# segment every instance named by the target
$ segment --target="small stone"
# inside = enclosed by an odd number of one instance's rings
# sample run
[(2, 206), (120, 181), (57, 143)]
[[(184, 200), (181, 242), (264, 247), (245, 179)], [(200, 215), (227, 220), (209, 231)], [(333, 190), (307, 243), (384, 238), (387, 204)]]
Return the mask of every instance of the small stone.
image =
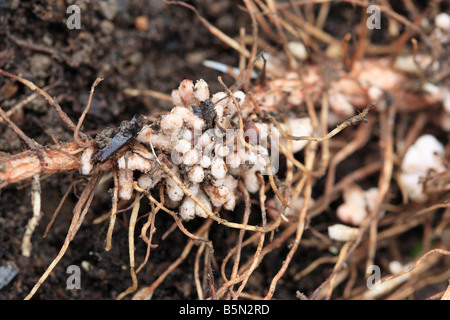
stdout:
[(100, 10), (104, 17), (109, 20), (113, 20), (117, 14), (120, 10), (121, 9), (117, 1), (113, 0), (108, 0), (106, 1), (101, 1), (99, 5), (100, 5)]
[(103, 34), (108, 35), (112, 34), (114, 31), (114, 24), (107, 20), (103, 20), (100, 24), (100, 28)]
[(135, 26), (136, 29), (140, 31), (144, 31), (148, 30), (149, 22), (147, 17), (145, 16), (139, 16), (138, 18), (137, 16), (134, 22)]

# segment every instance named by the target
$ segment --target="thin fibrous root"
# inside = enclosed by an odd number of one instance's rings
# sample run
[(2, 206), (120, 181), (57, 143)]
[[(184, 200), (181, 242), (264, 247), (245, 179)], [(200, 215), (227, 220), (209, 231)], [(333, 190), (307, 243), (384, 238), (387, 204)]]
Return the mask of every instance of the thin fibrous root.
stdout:
[(311, 141), (323, 142), (330, 139), (337, 134), (347, 127), (353, 125), (355, 125), (362, 121), (367, 121), (366, 118), (368, 113), (371, 109), (375, 108), (375, 104), (371, 103), (361, 112), (358, 114), (343, 122), (330, 132), (326, 135), (322, 137), (298, 136), (293, 136), (285, 132), (277, 121), (271, 116), (270, 118), (272, 122), (273, 122), (283, 135), (289, 139), (296, 141), (302, 140)]
[[(15, 80), (20, 82), (25, 85), (33, 91), (36, 92), (47, 100), (50, 105), (54, 107), (59, 116), (68, 127), (75, 132), (76, 126), (68, 116), (62, 109), (55, 99), (51, 97), (48, 93), (36, 86), (34, 83), (19, 76), (17, 76), (0, 69), (0, 74), (6, 77), (11, 78)], [(88, 140), (90, 137), (80, 131), (79, 135)]]
[(29, 221), (26, 227), (22, 242), (22, 255), (26, 257), (30, 257), (31, 253), (32, 246), (31, 241), (31, 237), (35, 229), (38, 224), (41, 217), (41, 190), (39, 178), (39, 175), (34, 175), (32, 182), (32, 198), (33, 216)]
[(82, 193), (74, 209), (74, 213), (71, 224), (68, 231), (63, 245), (58, 254), (55, 258), (51, 263), (27, 296), (26, 295), (25, 300), (30, 300), (35, 294), (40, 287), (45, 281), (55, 267), (62, 258), (67, 250), (70, 244), (81, 225), (93, 199), (95, 193), (95, 189), (99, 182), (101, 178), (102, 174), (94, 174), (90, 179), (88, 183)]

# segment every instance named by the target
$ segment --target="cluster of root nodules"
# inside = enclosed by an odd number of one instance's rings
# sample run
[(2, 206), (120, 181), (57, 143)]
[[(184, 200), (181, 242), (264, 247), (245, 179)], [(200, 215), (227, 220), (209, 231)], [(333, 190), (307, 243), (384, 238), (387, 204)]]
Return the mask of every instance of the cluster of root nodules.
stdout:
[[(210, 95), (207, 83), (203, 80), (198, 80), (195, 84), (190, 80), (183, 80), (178, 88), (171, 93), (175, 106), (170, 112), (152, 123), (145, 124), (135, 135), (136, 142), (117, 159), (118, 175), (118, 198), (125, 200), (130, 200), (135, 189), (149, 191), (157, 186), (160, 182), (164, 183), (167, 197), (165, 204), (167, 208), (177, 208), (180, 218), (185, 221), (197, 217), (208, 218), (207, 212), (192, 199), (194, 195), (211, 212), (215, 207), (233, 211), (239, 198), (238, 183), (240, 179), (249, 193), (256, 193), (259, 189), (258, 174), (267, 174), (267, 161), (271, 161), (273, 171), (277, 169), (279, 132), (275, 127), (270, 131), (268, 125), (251, 121), (251, 126), (239, 127), (238, 114), (246, 101), (246, 95), (241, 91), (236, 91), (233, 98), (225, 92), (220, 92)], [(82, 174), (89, 174), (95, 163), (94, 148), (87, 148), (82, 157)], [(306, 132), (312, 126), (305, 121)], [(135, 182), (136, 172), (140, 175)], [(184, 194), (187, 188), (189, 196)], [(172, 174), (166, 171), (168, 167)], [(174, 179), (175, 175), (179, 180)]]

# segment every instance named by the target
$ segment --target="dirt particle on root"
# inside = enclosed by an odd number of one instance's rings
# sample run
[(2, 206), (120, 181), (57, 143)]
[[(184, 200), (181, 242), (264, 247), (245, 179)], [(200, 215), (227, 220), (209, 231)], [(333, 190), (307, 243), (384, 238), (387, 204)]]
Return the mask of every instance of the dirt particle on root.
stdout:
[(101, 149), (110, 144), (113, 137), (115, 133), (115, 130), (112, 128), (106, 128), (96, 136), (94, 143), (97, 148)]

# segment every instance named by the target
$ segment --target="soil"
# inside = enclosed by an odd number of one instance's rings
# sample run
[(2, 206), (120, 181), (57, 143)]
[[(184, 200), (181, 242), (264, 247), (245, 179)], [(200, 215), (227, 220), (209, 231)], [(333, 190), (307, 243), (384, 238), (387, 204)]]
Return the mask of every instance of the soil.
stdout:
[[(212, 84), (211, 90), (218, 90), (217, 73), (201, 65), (203, 59), (211, 59), (231, 65), (237, 65), (238, 56), (206, 30), (192, 12), (184, 8), (168, 5), (159, 0), (149, 2), (112, 0), (100, 2), (78, 1), (81, 11), (81, 30), (67, 28), (65, 21), (67, 4), (63, 1), (13, 1), (0, 9), (0, 67), (21, 75), (42, 88), (57, 82), (55, 88), (48, 90), (72, 119), (77, 119), (86, 105), (91, 85), (98, 76), (105, 79), (96, 89), (91, 108), (84, 122), (83, 132), (94, 135), (107, 127), (117, 128), (123, 120), (131, 120), (134, 114), (149, 114), (156, 116), (169, 110), (170, 104), (152, 98), (128, 96), (122, 92), (127, 88), (149, 89), (169, 94), (184, 79), (203, 79)], [(71, 245), (68, 252), (38, 293), (35, 299), (113, 299), (130, 285), (128, 249), (128, 213), (120, 215), (115, 229), (112, 251), (104, 251), (107, 222), (92, 226), (92, 220), (110, 209), (111, 197), (107, 190), (113, 185), (107, 185), (97, 193), (82, 231)], [(54, 211), (71, 182), (73, 176), (62, 174), (44, 179), (41, 184), (43, 217), (32, 238), (33, 247), (31, 258), (21, 256), (20, 244), (28, 219), (32, 216), (30, 185), (25, 185), (1, 190), (0, 241), (0, 266), (12, 260), (20, 271), (14, 280), (0, 290), (0, 299), (23, 299), (57, 254), (64, 240), (77, 197), (73, 193), (69, 196), (46, 239), (41, 239)], [(69, 141), (73, 138), (52, 107), (40, 97), (25, 105), (22, 112), (11, 119), (27, 134), (43, 145), (52, 143), (51, 134), (59, 141)], [(160, 247), (152, 252), (150, 261), (138, 277), (150, 281), (178, 257), (187, 238), (176, 229), (164, 242), (160, 237), (172, 225), (173, 219), (160, 215), (154, 240)], [(206, 1), (197, 4), (199, 12), (226, 33), (234, 37), (239, 33), (238, 26), (248, 26), (246, 14), (239, 9), (234, 1)], [(154, 299), (195, 299), (195, 290), (192, 273), (193, 259), (188, 259), (155, 294)], [(0, 82), (2, 107), (6, 110), (31, 94), (29, 90), (13, 81), (2, 78)], [(24, 147), (16, 135), (3, 123), (0, 128), (0, 148), (2, 152), (15, 153), (22, 151)], [(89, 266), (82, 269), (81, 290), (66, 290), (67, 270), (68, 265)], [(136, 247), (137, 264), (143, 262), (147, 245), (138, 241)], [(80, 193), (86, 180), (76, 174), (73, 178), (77, 179), (77, 189)], [(146, 17), (147, 27), (143, 31), (137, 17)], [(224, 81), (231, 82), (231, 77), (224, 75)]]
[[(209, 59), (237, 67), (240, 55), (208, 32), (193, 12), (184, 7), (166, 4), (158, 0), (147, 1), (119, 0), (95, 1), (76, 1), (81, 10), (81, 29), (68, 29), (65, 22), (68, 16), (66, 1), (18, 1), (12, 0), (0, 7), (0, 68), (32, 81), (41, 88), (52, 86), (47, 90), (74, 121), (79, 118), (87, 101), (92, 83), (99, 77), (105, 78), (96, 88), (91, 108), (83, 124), (83, 132), (93, 136), (108, 127), (117, 128), (123, 120), (130, 120), (136, 113), (156, 116), (170, 110), (171, 105), (163, 100), (142, 96), (133, 97), (123, 93), (126, 88), (149, 89), (168, 94), (184, 79), (204, 79), (209, 83), (212, 93), (222, 89), (216, 78), (221, 74), (225, 83), (232, 84), (234, 79), (203, 66), (201, 61)], [(19, 271), (16, 277), (0, 290), (0, 299), (23, 299), (60, 250), (72, 217), (72, 210), (87, 180), (76, 172), (41, 177), (43, 216), (32, 237), (32, 255), (28, 258), (22, 256), (20, 247), (26, 224), (32, 215), (30, 181), (0, 190), (0, 268), (8, 262), (13, 262)], [(111, 252), (104, 251), (108, 219), (96, 225), (93, 220), (111, 210), (112, 178), (99, 187), (86, 219), (63, 258), (35, 295), (34, 299), (113, 299), (132, 284), (129, 269), (128, 240), (128, 224), (130, 211), (120, 213), (116, 224)], [(23, 106), (11, 119), (28, 135), (43, 145), (61, 141), (71, 141), (73, 134), (64, 124), (50, 105), (40, 96)], [(187, 241), (186, 236), (176, 228), (164, 239), (165, 232), (173, 226), (173, 218), (160, 212), (156, 221), (156, 232), (152, 241), (159, 247), (152, 249), (149, 261), (138, 275), (139, 286), (149, 285), (174, 261), (179, 257)], [(333, 265), (326, 264), (316, 269), (314, 273), (297, 281), (293, 280), (295, 272), (304, 268), (317, 258), (333, 254), (308, 250), (306, 245), (300, 247), (284, 277), (279, 281), (274, 299), (297, 299), (297, 291), (309, 294), (331, 273)], [(192, 2), (202, 16), (229, 36), (238, 38), (240, 26), (251, 31), (251, 22), (240, 1), (209, 0)], [(197, 299), (194, 277), (194, 264), (195, 254), (191, 253), (185, 261), (169, 275), (154, 293), (153, 299)], [(245, 291), (263, 295), (290, 249), (282, 246), (269, 254), (250, 279)], [(325, 29), (338, 39), (359, 25), (361, 11), (349, 5), (340, 5), (330, 13)], [(13, 80), (0, 77), (0, 104), (4, 110), (8, 110), (32, 94), (29, 89)], [(220, 262), (236, 242), (238, 233), (213, 223), (209, 234), (213, 237), (215, 259)], [(4, 123), (0, 123), (0, 152), (15, 154), (25, 149), (18, 137)], [(71, 265), (81, 266), (81, 290), (66, 290), (67, 268)], [(401, 252), (409, 252), (420, 243), (422, 229), (419, 227), (403, 235)], [(75, 193), (70, 193), (46, 238), (42, 237), (54, 211), (69, 185), (75, 179)], [(332, 213), (339, 203), (333, 203), (327, 213), (314, 220), (314, 228), (323, 232), (328, 224), (337, 218)], [(338, 178), (351, 171), (361, 159), (355, 153), (338, 172)], [(136, 266), (143, 262), (147, 247), (136, 235)], [(373, 35), (373, 41), (383, 43), (390, 37), (379, 31)], [(223, 216), (242, 215), (244, 208), (241, 203), (233, 213), (224, 211)], [(196, 230), (202, 222), (194, 220), (185, 224), (189, 230)], [(135, 229), (139, 230), (146, 221), (146, 216), (142, 215)], [(318, 181), (313, 192), (319, 193), (324, 181)], [(243, 249), (242, 254), (253, 255), (252, 249)], [(150, 212), (143, 202), (141, 212)], [(437, 292), (446, 289), (442, 286), (430, 292)], [(311, 231), (305, 230), (305, 237), (311, 236)], [(220, 270), (214, 268), (214, 272), (219, 278)], [(383, 262), (383, 252), (378, 259)]]

